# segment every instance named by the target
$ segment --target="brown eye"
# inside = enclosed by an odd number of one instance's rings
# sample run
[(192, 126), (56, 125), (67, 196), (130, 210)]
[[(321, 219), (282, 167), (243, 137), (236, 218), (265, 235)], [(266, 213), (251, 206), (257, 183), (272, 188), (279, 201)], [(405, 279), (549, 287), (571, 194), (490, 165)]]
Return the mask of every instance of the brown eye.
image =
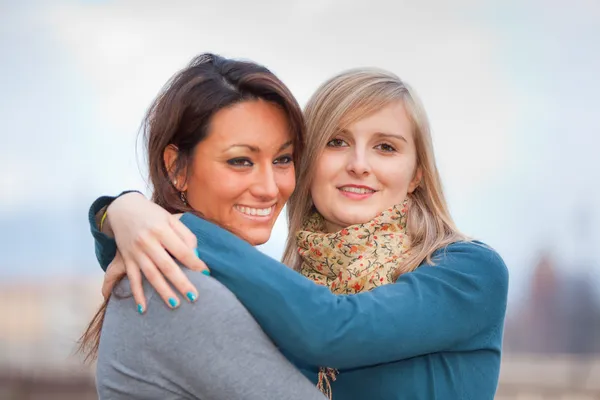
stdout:
[(396, 150), (394, 147), (388, 144), (383, 143), (375, 147), (375, 148), (384, 152), (395, 152)]
[(228, 164), (233, 166), (236, 167), (250, 167), (254, 165), (249, 159), (245, 158), (235, 158), (227, 161)]
[(337, 138), (331, 140), (327, 143), (327, 147), (343, 147), (347, 146), (347, 144), (344, 140)]
[(287, 165), (293, 163), (293, 159), (291, 155), (286, 155), (281, 157), (280, 157), (274, 161), (274, 164), (283, 165)]

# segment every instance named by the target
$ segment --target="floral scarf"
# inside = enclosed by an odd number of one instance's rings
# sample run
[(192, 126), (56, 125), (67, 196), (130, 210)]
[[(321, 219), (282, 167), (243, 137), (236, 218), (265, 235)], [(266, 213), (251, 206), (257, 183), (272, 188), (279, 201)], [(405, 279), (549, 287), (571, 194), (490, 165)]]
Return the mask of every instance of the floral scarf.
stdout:
[[(410, 241), (406, 231), (407, 216), (407, 200), (402, 203), (388, 209), (369, 222), (353, 225), (333, 233), (326, 233), (323, 218), (317, 211), (307, 219), (296, 236), (299, 254), (303, 260), (299, 271), (305, 276), (317, 283), (328, 287), (334, 294), (353, 294), (370, 290), (385, 284), (393, 283), (396, 269), (409, 255)], [(319, 374), (318, 388), (331, 399), (332, 394), (329, 379), (335, 380), (337, 370), (321, 367)]]

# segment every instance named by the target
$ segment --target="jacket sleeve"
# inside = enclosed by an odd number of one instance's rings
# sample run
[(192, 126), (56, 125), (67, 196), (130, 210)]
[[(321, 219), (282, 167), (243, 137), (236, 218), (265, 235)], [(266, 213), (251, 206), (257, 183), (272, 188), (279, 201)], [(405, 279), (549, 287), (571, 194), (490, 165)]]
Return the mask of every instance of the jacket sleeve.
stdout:
[(334, 295), (326, 287), (320, 286), (262, 253), (229, 232), (190, 214), (185, 214), (182, 220), (197, 236), (200, 258), (208, 264), (213, 276), (230, 289), (241, 301), (277, 345), (295, 357), (311, 365), (321, 365), (336, 368), (353, 368), (391, 362), (431, 353), (446, 351), (465, 351), (491, 347), (503, 326), (508, 285), (508, 272), (501, 258), (486, 245), (474, 243), (458, 243), (436, 253), (435, 266), (423, 265), (413, 272), (402, 275), (396, 283), (382, 286), (374, 290), (354, 295)]
[(96, 216), (103, 208), (108, 206), (117, 198), (125, 194), (132, 192), (138, 192), (134, 190), (129, 190), (123, 192), (117, 196), (102, 196), (95, 200), (91, 206), (88, 213), (88, 218), (91, 232), (95, 242), (95, 251), (97, 259), (102, 269), (105, 271), (114, 258), (116, 254), (117, 247), (115, 239), (108, 236), (100, 231), (96, 223)]

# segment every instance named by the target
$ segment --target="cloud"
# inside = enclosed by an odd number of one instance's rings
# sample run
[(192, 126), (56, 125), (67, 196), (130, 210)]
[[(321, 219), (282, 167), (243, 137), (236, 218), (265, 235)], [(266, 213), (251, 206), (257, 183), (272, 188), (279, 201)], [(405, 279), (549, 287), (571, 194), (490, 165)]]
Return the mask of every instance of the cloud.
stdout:
[[(180, 2), (174, 7), (155, 2), (102, 3), (91, 6), (85, 3), (64, 5), (44, 14), (95, 90), (100, 111), (117, 132), (126, 126), (128, 131), (137, 127), (146, 106), (172, 73), (183, 66), (194, 54), (207, 50), (221, 52), (230, 56), (250, 57), (269, 66), (287, 82), (303, 103), (319, 84), (331, 75), (349, 67), (373, 65), (393, 70), (413, 84), (422, 96), (434, 122), (435, 137), (441, 164), (448, 179), (462, 186), (471, 187), (492, 176), (506, 163), (514, 138), (510, 135), (518, 112), (506, 87), (507, 74), (494, 64), (492, 36), (478, 25), (460, 16), (460, 7), (473, 7), (471, 2), (459, 3), (457, 7), (374, 3), (367, 6), (361, 3), (329, 2), (320, 4), (295, 2), (291, 8), (272, 2), (250, 7), (244, 2), (231, 2), (226, 5)], [(481, 174), (464, 174), (476, 164)]]
[[(0, 67), (0, 80), (7, 96), (0, 97), (1, 136), (5, 145), (0, 148), (0, 205), (5, 213), (34, 206), (51, 208), (70, 203), (85, 204), (97, 194), (144, 187), (135, 152), (137, 129), (146, 108), (167, 79), (196, 54), (210, 50), (231, 57), (249, 58), (265, 64), (286, 82), (302, 104), (324, 80), (346, 68), (375, 65), (393, 71), (413, 85), (422, 98), (432, 122), (437, 158), (453, 212), (461, 228), (496, 245), (516, 269), (527, 264), (541, 242), (550, 244), (570, 255), (577, 254), (576, 246), (563, 244), (573, 236), (569, 232), (554, 234), (555, 226), (570, 226), (572, 212), (585, 203), (591, 209), (590, 218), (598, 218), (600, 168), (594, 168), (599, 139), (598, 103), (600, 56), (596, 50), (600, 9), (595, 1), (574, 1), (565, 9), (541, 1), (492, 3), (471, 1), (445, 2), (328, 1), (254, 2), (238, 1), (222, 2), (103, 1), (32, 3), (36, 6), (10, 6), (0, 22), (0, 48), (5, 56)], [(265, 251), (279, 257), (286, 228), (281, 218)]]

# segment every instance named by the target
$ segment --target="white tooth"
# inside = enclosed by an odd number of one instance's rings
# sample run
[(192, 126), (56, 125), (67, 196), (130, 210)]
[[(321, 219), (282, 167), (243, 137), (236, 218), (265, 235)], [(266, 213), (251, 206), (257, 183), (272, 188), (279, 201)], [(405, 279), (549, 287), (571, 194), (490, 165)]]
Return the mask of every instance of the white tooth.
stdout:
[(369, 189), (363, 188), (347, 187), (343, 187), (342, 190), (348, 192), (356, 193), (358, 194), (362, 194), (371, 193), (375, 191)]
[(257, 215), (262, 216), (267, 216), (271, 214), (273, 208), (272, 207), (268, 208), (260, 209), (241, 206), (236, 206), (237, 209), (241, 212), (247, 215), (251, 215), (253, 216)]

